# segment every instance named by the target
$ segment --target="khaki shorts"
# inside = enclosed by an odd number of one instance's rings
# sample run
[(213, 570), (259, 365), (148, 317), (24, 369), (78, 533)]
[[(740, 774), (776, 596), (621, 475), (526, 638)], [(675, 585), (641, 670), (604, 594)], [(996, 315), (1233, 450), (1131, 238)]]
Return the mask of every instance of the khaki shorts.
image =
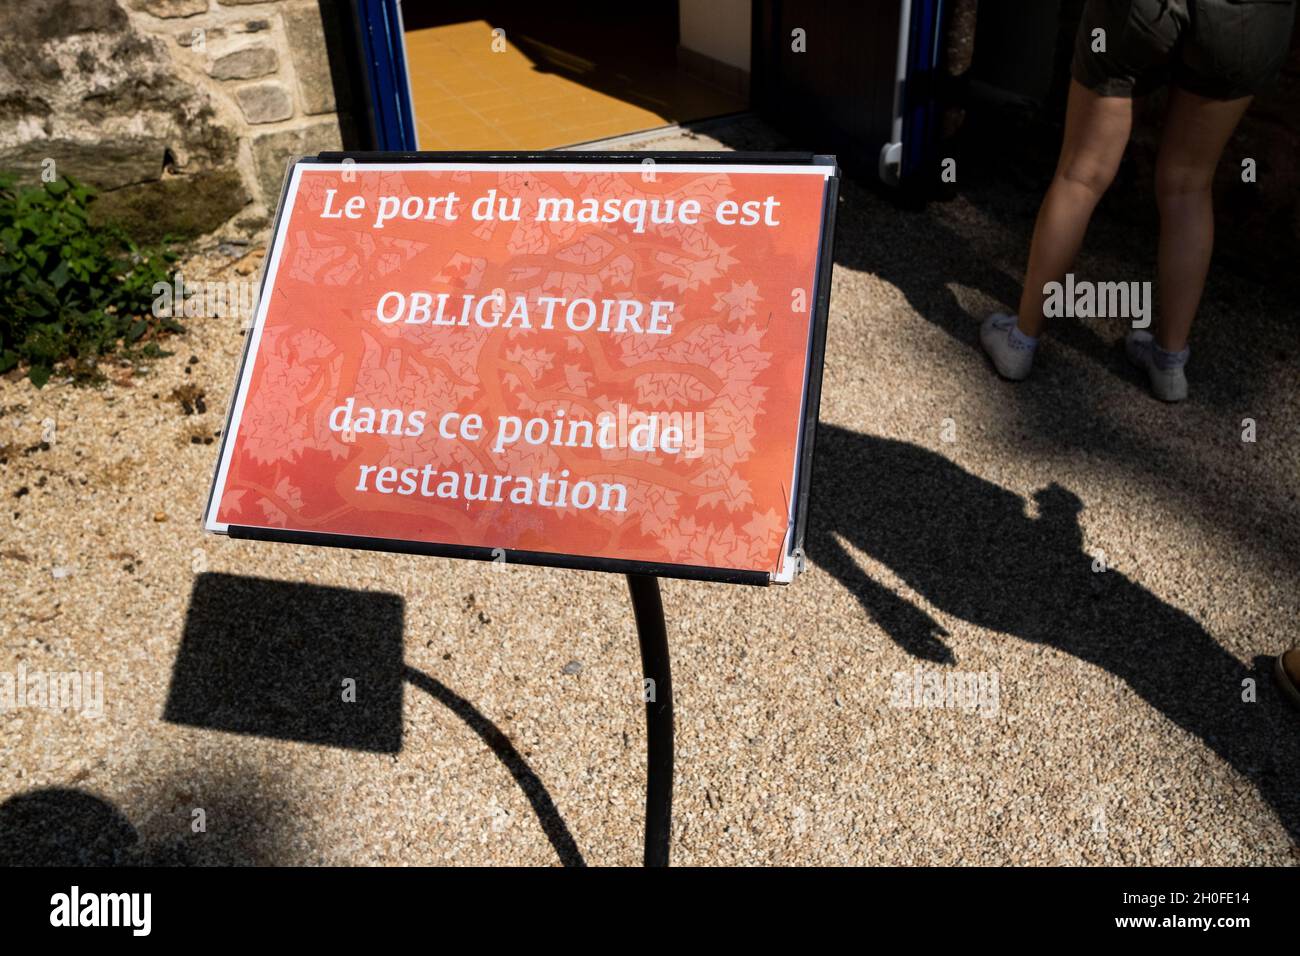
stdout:
[[(1076, 39), (1072, 73), (1077, 82), (1102, 96), (1131, 96), (1143, 94), (1167, 82), (1204, 97), (1225, 100), (1254, 95), (1274, 79), (1288, 56), (1297, 0), (1088, 0)], [(1104, 52), (1093, 49), (1102, 45), (1093, 32), (1104, 29)]]

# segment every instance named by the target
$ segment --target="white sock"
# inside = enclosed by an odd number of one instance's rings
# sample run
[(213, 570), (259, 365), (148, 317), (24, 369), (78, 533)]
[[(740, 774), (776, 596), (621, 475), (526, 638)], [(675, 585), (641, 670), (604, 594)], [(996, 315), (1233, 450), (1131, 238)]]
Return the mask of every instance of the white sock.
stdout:
[(1152, 341), (1152, 362), (1158, 368), (1166, 371), (1185, 366), (1190, 356), (1190, 348), (1186, 346), (1178, 352), (1168, 352)]
[(1008, 342), (1014, 348), (1023, 350), (1027, 349), (1032, 351), (1036, 349), (1038, 342), (1038, 337), (1031, 337), (1020, 331), (1017, 324), (1012, 324), (1008, 334)]

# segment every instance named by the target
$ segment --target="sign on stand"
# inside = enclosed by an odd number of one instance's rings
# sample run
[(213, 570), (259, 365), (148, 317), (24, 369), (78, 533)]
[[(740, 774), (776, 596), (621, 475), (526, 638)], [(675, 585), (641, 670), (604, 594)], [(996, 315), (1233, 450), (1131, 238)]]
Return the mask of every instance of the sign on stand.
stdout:
[(838, 177), (833, 158), (803, 154), (663, 153), (432, 154), (329, 154), (297, 162), (289, 169), (206, 510), (205, 528), (239, 537), (622, 572), (629, 576), (647, 693), (646, 863), (667, 864), (670, 837), (673, 739), (671, 678), (658, 575), (754, 584), (789, 583), (800, 570), (822, 370)]

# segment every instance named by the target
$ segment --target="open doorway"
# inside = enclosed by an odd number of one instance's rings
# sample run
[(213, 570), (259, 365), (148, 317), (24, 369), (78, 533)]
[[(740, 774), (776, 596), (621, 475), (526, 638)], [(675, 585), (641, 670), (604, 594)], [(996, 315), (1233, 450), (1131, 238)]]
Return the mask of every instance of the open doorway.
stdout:
[(407, 67), (417, 142), (421, 150), (547, 149), (614, 137), (676, 123), (692, 122), (748, 109), (750, 0), (658, 0), (634, 5), (577, 2), (541, 4), (508, 0), (453, 0), (434, 4), (403, 3), (402, 11)]

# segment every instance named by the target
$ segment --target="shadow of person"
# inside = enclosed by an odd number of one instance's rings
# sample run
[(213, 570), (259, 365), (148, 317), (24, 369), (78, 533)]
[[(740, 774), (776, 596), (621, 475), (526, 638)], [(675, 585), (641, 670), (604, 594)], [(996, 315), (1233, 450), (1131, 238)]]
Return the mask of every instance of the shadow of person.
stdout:
[[(151, 779), (152, 790), (139, 806), (146, 806), (154, 826), (142, 836), (122, 809), (102, 797), (75, 788), (49, 787), (16, 794), (0, 805), (0, 866), (154, 867), (179, 866), (285, 865), (294, 862), (295, 846), (300, 846), (290, 805), (263, 779), (255, 780), (208, 766), (189, 768), (173, 767)], [(195, 810), (201, 807), (210, 828), (194, 828)]]
[[(1256, 786), (1276, 812), (1292, 841), (1300, 840), (1300, 747), (1293, 719), (1258, 663), (1248, 667), (1224, 650), (1196, 621), (1115, 570), (1094, 571), (1094, 557), (1084, 551), (1078, 517), (1083, 505), (1073, 493), (1054, 484), (1035, 494), (1033, 518), (1021, 498), (916, 445), (824, 425), (819, 428), (806, 550), (811, 559), (853, 592), (874, 621), (909, 654), (940, 664), (956, 663), (942, 623), (869, 576), (853, 558), (844, 541), (881, 563), (940, 611), (976, 625), (1054, 647), (1116, 675), (1172, 722), (1196, 736)], [(1245, 688), (1254, 686), (1258, 703), (1243, 702)]]
[(80, 790), (61, 788), (47, 788), (14, 795), (0, 805), (0, 866), (111, 866), (121, 864), (127, 854), (137, 846), (139, 839), (136, 829), (116, 807), (100, 798)]

